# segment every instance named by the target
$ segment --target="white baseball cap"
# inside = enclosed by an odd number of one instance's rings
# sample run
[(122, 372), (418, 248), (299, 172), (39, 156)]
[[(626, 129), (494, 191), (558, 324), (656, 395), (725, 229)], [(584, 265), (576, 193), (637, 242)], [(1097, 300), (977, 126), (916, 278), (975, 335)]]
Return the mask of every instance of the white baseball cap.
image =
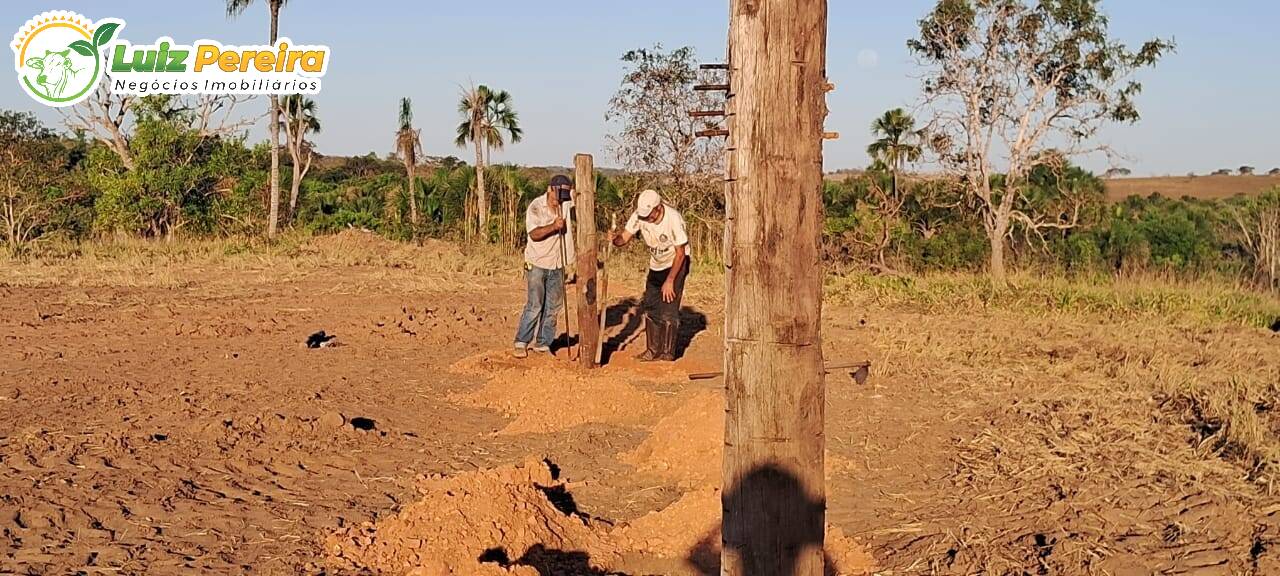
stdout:
[(662, 203), (659, 193), (651, 189), (646, 189), (640, 193), (637, 202), (637, 215), (642, 218), (648, 218), (654, 209)]

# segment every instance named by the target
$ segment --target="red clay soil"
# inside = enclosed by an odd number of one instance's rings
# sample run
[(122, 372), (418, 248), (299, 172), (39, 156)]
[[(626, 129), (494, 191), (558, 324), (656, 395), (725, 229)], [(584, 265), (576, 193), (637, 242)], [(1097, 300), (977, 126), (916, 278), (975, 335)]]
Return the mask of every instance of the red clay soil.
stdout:
[(536, 462), (462, 474), (451, 478), (432, 476), (419, 483), (422, 500), (404, 507), (398, 514), (377, 523), (348, 528), (328, 538), (327, 547), (331, 566), (340, 572), (366, 569), (381, 573), (418, 576), (487, 575), (587, 574), (616, 562), (617, 558), (603, 538), (601, 529), (582, 516), (557, 509), (550, 496), (568, 492), (546, 463)]
[[(622, 365), (585, 373), (566, 366), (562, 360), (541, 356), (519, 361), (502, 352), (486, 352), (462, 359), (450, 367), (456, 373), (486, 377), (488, 381), (476, 391), (450, 396), (454, 402), (501, 411), (512, 421), (498, 433), (510, 435), (564, 431), (591, 422), (653, 427), (644, 442), (618, 458), (655, 484), (676, 483), (686, 492), (674, 503), (611, 529), (578, 514), (567, 485), (554, 477), (547, 465), (539, 462), (424, 481), (420, 486), (424, 497), (388, 519), (343, 530), (329, 539), (329, 554), (334, 568), (423, 575), (519, 573), (534, 567), (546, 574), (584, 575), (629, 568), (622, 558), (666, 559), (705, 575), (718, 570), (720, 554), (720, 467), (723, 437), (723, 392), (704, 388), (668, 398), (627, 383), (650, 377), (670, 382), (681, 373), (670, 365), (644, 375)], [(870, 574), (876, 563), (860, 544), (835, 527), (828, 533), (828, 562), (837, 574)]]
[(622, 461), (635, 467), (638, 473), (676, 482), (683, 488), (713, 486), (719, 486), (721, 478), (721, 459), (724, 431), (724, 397), (722, 392), (706, 390), (678, 398), (679, 407), (659, 420), (648, 437), (634, 450), (622, 456)]
[[(297, 258), (244, 258), (142, 265), (136, 274), (120, 274), (109, 261), (0, 268), (0, 574), (333, 574), (358, 564), (393, 574), (442, 569), (436, 559), (468, 569), (532, 576), (540, 566), (570, 566), (554, 575), (609, 569), (632, 575), (714, 575), (722, 413), (717, 409), (720, 381), (689, 382), (686, 373), (717, 370), (722, 352), (721, 286), (711, 275), (692, 278), (686, 304), (708, 318), (676, 365), (638, 365), (620, 351), (606, 369), (584, 375), (562, 358), (533, 358), (518, 364), (505, 353), (525, 294), (518, 268), (467, 272), (475, 259), (441, 263), (440, 248), (384, 247), (377, 238), (350, 234), (306, 246)], [(864, 385), (829, 377), (826, 398), (828, 556), (848, 574), (874, 567), (891, 574), (1195, 574), (1280, 574), (1280, 500), (1272, 488), (1275, 463), (1243, 464), (1232, 438), (1247, 440), (1254, 450), (1274, 450), (1280, 417), (1272, 402), (1280, 373), (1277, 337), (1264, 329), (1176, 324), (1160, 318), (1115, 318), (978, 309), (887, 308), (830, 301), (824, 308), (823, 350), (829, 360), (873, 360), (872, 378)], [(339, 346), (309, 351), (301, 342), (319, 328), (338, 335)], [(1248, 431), (1221, 427), (1223, 405), (1255, 424)], [(541, 465), (511, 468), (534, 457), (557, 463), (558, 480)], [(638, 282), (618, 284), (618, 296), (635, 298)], [(462, 513), (444, 528), (422, 521)]]
[[(720, 556), (720, 490), (704, 489), (690, 492), (669, 507), (612, 529), (577, 512), (567, 487), (546, 463), (536, 462), (462, 474), (451, 478), (434, 476), (421, 481), (422, 500), (404, 507), (398, 514), (376, 523), (365, 523), (339, 531), (327, 539), (328, 566), (339, 572), (369, 571), (415, 576), (556, 574), (566, 576), (590, 576), (628, 567), (623, 558), (638, 555), (681, 562), (704, 575), (716, 572)], [(876, 571), (875, 559), (858, 543), (834, 527), (827, 532), (827, 562), (832, 574), (863, 575)]]
[[(635, 449), (621, 456), (619, 460), (634, 467), (641, 477), (657, 482), (675, 483), (684, 490), (718, 488), (722, 485), (722, 463), (724, 432), (724, 396), (721, 390), (696, 390), (676, 398), (679, 407), (658, 421), (644, 441)], [(827, 478), (846, 476), (853, 471), (853, 465), (848, 459), (829, 452), (824, 458)]]
[(629, 426), (638, 426), (650, 423), (671, 406), (670, 400), (631, 385), (620, 373), (613, 371), (580, 371), (562, 361), (542, 355), (535, 355), (525, 361), (515, 362), (505, 353), (485, 353), (464, 359), (453, 366), (456, 373), (486, 377), (486, 382), (480, 389), (450, 396), (450, 400), (464, 406), (496, 410), (513, 420), (498, 433), (505, 435), (564, 431), (589, 423), (599, 423)]

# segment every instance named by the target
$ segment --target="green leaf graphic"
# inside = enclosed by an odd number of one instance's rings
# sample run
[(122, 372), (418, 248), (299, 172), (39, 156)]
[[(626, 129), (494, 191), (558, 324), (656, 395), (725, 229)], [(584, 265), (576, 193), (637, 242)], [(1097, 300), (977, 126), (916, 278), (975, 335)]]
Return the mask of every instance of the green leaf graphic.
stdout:
[(83, 56), (93, 56), (95, 50), (94, 46), (83, 40), (76, 40), (69, 45), (69, 48), (73, 49), (79, 54)]
[(107, 23), (98, 27), (93, 36), (93, 43), (97, 46), (104, 46), (111, 41), (116, 31), (119, 27), (119, 23)]

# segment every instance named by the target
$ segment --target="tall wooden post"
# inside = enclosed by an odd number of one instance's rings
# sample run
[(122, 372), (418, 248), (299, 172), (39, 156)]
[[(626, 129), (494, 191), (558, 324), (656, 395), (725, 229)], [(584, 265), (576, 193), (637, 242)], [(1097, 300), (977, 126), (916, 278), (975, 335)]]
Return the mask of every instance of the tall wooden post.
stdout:
[(579, 287), (583, 296), (578, 303), (578, 324), (579, 328), (578, 357), (583, 368), (595, 368), (595, 353), (599, 339), (599, 298), (597, 282), (598, 254), (595, 207), (594, 203), (596, 193), (593, 157), (587, 154), (577, 154), (575, 158), (575, 210), (578, 216), (576, 223), (576, 268)]
[(820, 333), (822, 269), (820, 254), (823, 123), (826, 115), (825, 91), (826, 0), (731, 0), (730, 9), (727, 185), (725, 365), (726, 401), (722, 574), (735, 576), (822, 575), (825, 518), (824, 461), (824, 375)]

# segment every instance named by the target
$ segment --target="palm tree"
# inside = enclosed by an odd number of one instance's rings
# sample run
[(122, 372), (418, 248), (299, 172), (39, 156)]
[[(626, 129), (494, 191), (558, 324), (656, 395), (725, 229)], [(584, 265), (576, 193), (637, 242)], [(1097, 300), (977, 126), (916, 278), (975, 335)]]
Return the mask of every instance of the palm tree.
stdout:
[(915, 119), (901, 108), (897, 108), (886, 112), (872, 123), (871, 129), (873, 136), (879, 138), (866, 149), (869, 155), (888, 170), (892, 177), (893, 194), (898, 195), (898, 175), (907, 163), (918, 161), (923, 154), (921, 131), (915, 129)]
[(485, 133), (486, 163), (490, 161), (489, 154), (490, 150), (501, 150), (507, 145), (503, 135), (504, 130), (509, 137), (511, 143), (517, 143), (522, 139), (523, 131), (519, 124), (518, 113), (514, 111), (511, 94), (504, 90), (490, 93), (486, 114), (486, 128)]
[[(270, 98), (270, 113), (271, 117), (269, 126), (271, 141), (271, 163), (268, 237), (273, 239), (276, 234), (279, 211), (280, 190), (279, 185), (279, 117), (280, 111), (278, 97), (273, 94)], [(275, 46), (278, 35), (278, 23), (280, 10), (288, 0), (266, 0), (270, 14), (270, 45)], [(229, 18), (233, 18), (243, 13), (254, 0), (226, 0), (226, 11)]]
[(320, 132), (321, 126), (317, 116), (317, 106), (313, 100), (300, 94), (285, 96), (281, 101), (281, 124), (286, 136), (286, 142), (292, 161), (292, 173), (289, 212), (290, 219), (296, 214), (301, 182), (310, 168), (313, 156), (313, 148), (310, 142), (306, 139), (307, 135)]
[(511, 95), (505, 91), (494, 91), (482, 85), (463, 92), (458, 108), (462, 121), (457, 128), (456, 146), (463, 147), (469, 142), (474, 146), (476, 162), (476, 215), (477, 231), (483, 234), (488, 222), (488, 196), (485, 181), (485, 167), (492, 149), (502, 149), (506, 143), (502, 132), (507, 133), (512, 144), (521, 140), (523, 132), (519, 126), (518, 115), (513, 108)]
[[(481, 134), (483, 130), (485, 109), (489, 91), (486, 86), (479, 86), (463, 92), (458, 108), (462, 121), (457, 128), (457, 137), (454, 143), (460, 148), (465, 147), (468, 142), (474, 143), (476, 175), (475, 194), (477, 204), (483, 204), (485, 194), (484, 175), (484, 158), (483, 138)], [(466, 231), (470, 231), (472, 222), (468, 219), (465, 224)]]
[(908, 162), (918, 161), (923, 153), (922, 145), (923, 139), (922, 132), (915, 129), (915, 120), (900, 107), (886, 112), (872, 123), (871, 132), (877, 139), (866, 150), (875, 161), (871, 171), (888, 171), (891, 178), (890, 192), (885, 193), (878, 174), (870, 174), (872, 200), (870, 204), (878, 215), (879, 233), (874, 243), (867, 242), (876, 252), (876, 265), (883, 271), (889, 270), (886, 264), (886, 253), (891, 244), (894, 228), (900, 220), (901, 212), (905, 199), (899, 189), (899, 174)]
[(405, 166), (408, 186), (408, 199), (412, 223), (416, 229), (419, 223), (419, 216), (416, 198), (416, 184), (415, 171), (418, 160), (418, 156), (421, 149), (420, 131), (413, 128), (413, 113), (410, 99), (406, 97), (401, 99), (399, 110), (399, 128), (396, 134), (396, 147)]

